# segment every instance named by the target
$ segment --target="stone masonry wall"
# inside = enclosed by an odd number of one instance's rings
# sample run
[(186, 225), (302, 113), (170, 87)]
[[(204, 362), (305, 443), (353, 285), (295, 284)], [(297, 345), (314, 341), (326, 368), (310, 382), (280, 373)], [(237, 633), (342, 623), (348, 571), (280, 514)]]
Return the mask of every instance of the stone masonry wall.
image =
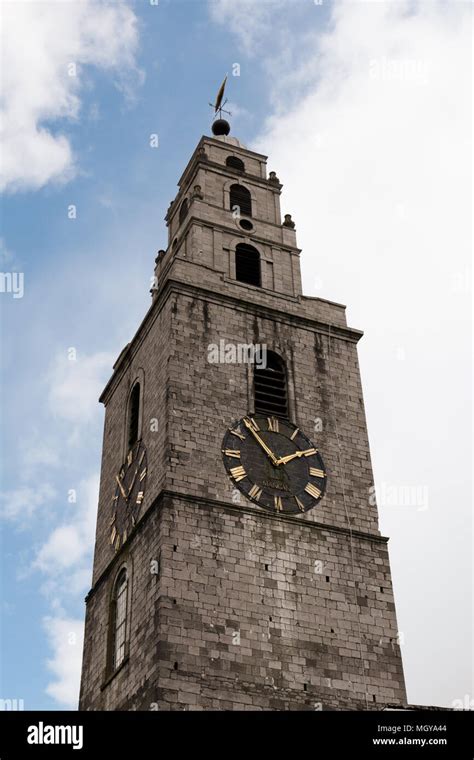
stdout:
[[(104, 573), (88, 602), (81, 708), (86, 709), (239, 709), (320, 709), (361, 709), (405, 700), (386, 544), (378, 535), (376, 506), (367, 499), (372, 475), (354, 339), (331, 339), (315, 330), (255, 316), (247, 303), (238, 308), (177, 292), (171, 294), (129, 363), (107, 405), (103, 472), (98, 522), (95, 581)], [(315, 510), (289, 520), (263, 512), (235, 493), (221, 462), (221, 440), (232, 420), (252, 410), (252, 375), (248, 365), (208, 364), (207, 345), (221, 339), (231, 342), (264, 342), (284, 356), (289, 370), (293, 421), (312, 437), (323, 453), (328, 474), (328, 492)], [(149, 452), (149, 482), (143, 511), (152, 510), (125, 548), (115, 557), (106, 529), (114, 474), (121, 462), (120, 433), (125, 423), (125, 398), (138, 367), (143, 368), (146, 393), (142, 436)], [(108, 612), (112, 584), (123, 562), (129, 566), (131, 595), (130, 659), (104, 687)], [(148, 417), (160, 416), (161, 433), (150, 433)], [(160, 558), (160, 578), (150, 574), (150, 560)], [(316, 416), (323, 420), (323, 430), (316, 434), (311, 430)], [(176, 496), (154, 501), (162, 489)]]
[[(105, 660), (107, 605), (115, 572), (99, 586), (88, 604), (88, 642), (81, 699), (81, 709), (187, 710), (231, 709), (378, 709), (386, 703), (405, 704), (405, 696), (386, 544), (383, 539), (357, 535), (351, 535), (294, 519), (262, 514), (251, 507), (234, 507), (168, 497), (158, 504), (116, 568), (127, 562), (131, 575), (131, 606), (130, 659), (102, 691)], [(150, 574), (150, 559), (160, 557), (160, 576)]]
[[(377, 509), (371, 494), (373, 478), (355, 342), (327, 336), (314, 330), (285, 323), (284, 315), (275, 320), (257, 317), (248, 303), (236, 309), (233, 304), (214, 304), (197, 297), (178, 295), (173, 314), (173, 345), (169, 363), (170, 403), (174, 415), (170, 424), (171, 458), (166, 487), (176, 492), (232, 502), (233, 485), (225, 472), (221, 459), (221, 444), (225, 431), (233, 421), (253, 410), (253, 369), (246, 364), (208, 363), (208, 345), (223, 343), (262, 344), (282, 355), (286, 362), (292, 399), (291, 420), (311, 438), (322, 452), (328, 474), (328, 485), (325, 497), (318, 507), (299, 518), (344, 527), (350, 526), (361, 531), (378, 533)], [(185, 362), (187, 372), (181, 371)]]

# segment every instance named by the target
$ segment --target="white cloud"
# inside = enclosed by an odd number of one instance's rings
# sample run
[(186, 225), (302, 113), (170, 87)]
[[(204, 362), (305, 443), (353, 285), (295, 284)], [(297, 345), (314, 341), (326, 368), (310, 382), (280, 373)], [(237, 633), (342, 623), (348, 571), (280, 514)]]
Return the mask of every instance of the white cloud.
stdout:
[(51, 181), (68, 181), (76, 171), (75, 157), (67, 136), (51, 129), (50, 123), (62, 119), (76, 119), (81, 111), (80, 93), (86, 81), (88, 66), (96, 66), (114, 73), (118, 85), (129, 95), (129, 77), (137, 74), (134, 58), (138, 42), (136, 17), (125, 1), (117, 0), (112, 4), (98, 0), (83, 0), (79, 2), (48, 2), (44, 0), (31, 0), (31, 2), (4, 2), (0, 16), (3, 71), (2, 76), (3, 95), (1, 116), (2, 162), (0, 188), (10, 191), (39, 188)]
[(288, 0), (240, 0), (236, 2), (232, 0), (211, 0), (209, 7), (211, 19), (217, 23), (230, 26), (236, 34), (246, 54), (262, 56), (262, 47), (258, 43), (263, 37), (271, 34), (275, 27), (275, 14), (282, 14), (283, 18), (289, 12), (296, 12), (298, 3), (294, 0), (291, 4), (291, 10), (288, 9)]
[(0, 517), (6, 520), (19, 522), (25, 526), (39, 508), (52, 502), (56, 496), (56, 492), (52, 486), (46, 483), (40, 483), (36, 486), (21, 486), (17, 489), (0, 493)]
[(37, 479), (39, 475), (44, 476), (45, 468), (53, 468), (58, 466), (61, 461), (60, 453), (51, 434), (51, 430), (40, 432), (38, 428), (28, 426), (19, 441), (19, 450), (18, 455), (22, 464), (21, 468), (22, 478), (24, 482), (30, 482)]
[(91, 577), (90, 560), (94, 537), (99, 485), (99, 476), (96, 474), (81, 482), (78, 492), (78, 498), (72, 518), (55, 528), (39, 551), (33, 563), (33, 568), (37, 568), (44, 574), (46, 579), (42, 589), (48, 598), (56, 616), (45, 618), (44, 624), (53, 653), (53, 658), (47, 661), (47, 666), (55, 674), (55, 680), (47, 685), (46, 692), (61, 706), (73, 709), (77, 708), (82, 656), (83, 632), (84, 621), (67, 618), (64, 613), (63, 602), (88, 589), (90, 585)]
[(76, 525), (64, 525), (55, 529), (48, 539), (47, 543), (41, 548), (36, 561), (36, 565), (44, 571), (55, 572), (59, 569), (67, 568), (76, 563), (82, 556), (84, 551), (80, 538), (80, 532)]
[(46, 686), (46, 691), (62, 708), (77, 709), (78, 705), (80, 676), (82, 658), (83, 636), (84, 625), (83, 620), (61, 617), (46, 617), (43, 621), (53, 655), (47, 662), (48, 669), (53, 673), (55, 679)]
[(80, 483), (77, 495), (77, 502), (71, 505), (74, 509), (73, 516), (54, 529), (38, 552), (33, 565), (47, 575), (52, 577), (59, 582), (59, 588), (48, 586), (48, 593), (57, 592), (61, 587), (70, 590), (69, 581), (66, 585), (60, 573), (66, 573), (70, 576), (74, 576), (74, 585), (76, 589), (82, 578), (83, 587), (78, 588), (81, 592), (90, 580), (90, 572), (86, 574), (86, 569), (80, 565), (85, 560), (89, 560), (93, 542), (98, 499), (99, 483), (99, 476), (95, 474)]
[(75, 425), (84, 425), (97, 417), (99, 395), (112, 372), (112, 366), (116, 357), (106, 352), (100, 352), (85, 356), (78, 351), (75, 359), (68, 358), (67, 352), (57, 354), (53, 362), (47, 378), (49, 385), (49, 405), (53, 415)]
[(0, 240), (0, 266), (10, 268), (13, 264), (14, 260), (14, 256), (11, 250), (7, 246), (3, 237)]
[[(24, 433), (19, 446), (21, 484), (16, 488), (0, 493), (0, 518), (26, 527), (42, 507), (49, 517), (55, 513), (58, 489), (50, 483), (65, 475), (61, 469), (58, 473), (58, 464), (64, 461), (64, 449), (70, 446), (80, 446), (86, 432), (92, 428), (100, 417), (99, 395), (112, 370), (114, 356), (106, 352), (87, 355), (78, 354), (75, 361), (69, 360), (66, 352), (56, 354), (44, 379), (44, 394), (48, 399), (48, 418), (47, 431), (41, 435), (35, 427), (29, 428), (28, 438)], [(79, 494), (83, 508), (82, 516), (73, 525), (65, 524), (57, 527), (44, 546), (38, 558), (38, 566), (44, 570), (56, 557), (57, 561), (65, 548), (62, 561), (64, 566), (73, 565), (89, 547), (85, 539), (93, 530), (97, 504), (97, 475), (80, 483)], [(68, 426), (69, 434), (61, 427), (65, 422)], [(58, 423), (54, 427), (51, 417)]]
[[(259, 62), (268, 73), (275, 111), (252, 148), (270, 156), (271, 165), (283, 182), (282, 211), (293, 213), (297, 226), (305, 292), (348, 304), (348, 322), (366, 332), (359, 349), (376, 480), (429, 487), (429, 509), (423, 512), (381, 508), (382, 530), (393, 536), (390, 544), (399, 624), (405, 638), (404, 655), (409, 699), (416, 703), (447, 704), (469, 690), (469, 615), (471, 542), (465, 527), (470, 523), (469, 456), (471, 443), (468, 422), (471, 403), (470, 372), (470, 286), (471, 10), (468, 3), (402, 2), (333, 3), (330, 9), (331, 18), (322, 34), (315, 6), (314, 25), (307, 24), (301, 35), (294, 29), (282, 66), (279, 44), (263, 44), (258, 48)], [(239, 37), (239, 5), (221, 0), (220, 5)], [(267, 19), (267, 35), (280, 30), (281, 16)]]
[[(52, 616), (46, 619), (45, 624), (54, 656), (46, 663), (56, 676), (45, 691), (63, 707), (76, 708), (77, 704), (82, 650), (82, 621), (67, 618), (66, 609), (90, 588), (92, 554), (98, 501), (99, 475), (95, 473), (81, 480), (77, 486), (76, 501), (66, 503), (66, 495), (73, 486), (65, 482), (65, 467), (58, 468), (58, 462), (65, 462), (65, 455), (71, 446), (75, 447), (74, 462), (83, 451), (84, 436), (94, 429), (99, 416), (98, 396), (110, 374), (115, 356), (105, 353), (83, 355), (79, 350), (75, 361), (68, 359), (68, 351), (56, 354), (48, 371), (42, 379), (42, 395), (48, 402), (41, 411), (45, 418), (34, 418), (45, 431), (42, 437), (36, 428), (27, 428), (29, 435), (20, 442), (22, 484), (16, 490), (0, 494), (0, 517), (25, 526), (32, 523), (31, 518), (43, 507), (45, 511), (45, 520), (54, 518), (54, 526), (38, 549), (26, 572), (22, 571), (19, 577), (31, 576), (34, 572), (41, 575), (40, 590), (47, 599)], [(63, 517), (59, 511), (58, 494), (63, 491)], [(44, 482), (46, 476), (57, 484), (56, 490)]]

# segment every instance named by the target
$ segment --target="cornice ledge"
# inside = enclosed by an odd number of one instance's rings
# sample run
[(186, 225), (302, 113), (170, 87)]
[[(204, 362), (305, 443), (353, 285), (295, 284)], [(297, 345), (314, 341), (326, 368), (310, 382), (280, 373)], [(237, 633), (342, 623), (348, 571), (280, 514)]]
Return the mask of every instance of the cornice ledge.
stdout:
[(153, 501), (119, 551), (101, 573), (85, 597), (86, 605), (99, 587), (122, 561), (123, 554), (129, 550), (132, 540), (145, 526), (153, 513), (161, 506), (165, 508), (170, 505), (166, 501), (172, 502), (177, 499), (200, 504), (209, 509), (217, 508), (234, 513), (244, 513), (262, 519), (293, 524), (311, 530), (326, 531), (377, 543), (388, 544), (389, 538), (378, 534), (370, 533), (339, 526), (334, 526), (323, 523), (302, 520), (298, 517), (294, 517), (290, 515), (274, 515), (269, 512), (261, 511), (249, 505), (237, 506), (221, 500), (213, 499), (185, 494), (169, 490), (163, 489)]
[[(249, 310), (264, 318), (275, 316), (281, 321), (308, 326), (325, 335), (329, 335), (333, 338), (340, 338), (357, 343), (364, 334), (361, 330), (302, 315), (290, 313), (277, 307), (248, 301), (230, 293), (218, 293), (214, 290), (209, 290), (200, 285), (189, 284), (179, 280), (171, 279), (167, 281), (172, 285), (172, 291), (189, 294), (195, 292), (205, 295), (208, 300), (213, 300), (218, 303), (233, 301), (238, 309)], [(297, 297), (266, 290), (266, 294), (283, 299), (297, 305), (304, 296)], [(317, 299), (323, 302), (343, 308), (340, 304), (322, 299)], [(227, 277), (226, 282), (233, 282)]]
[(223, 501), (206, 497), (201, 497), (168, 490), (163, 490), (158, 498), (164, 500), (167, 498), (172, 499), (179, 499), (191, 502), (197, 502), (211, 508), (218, 507), (234, 513), (244, 513), (261, 518), (270, 520), (295, 524), (309, 529), (318, 530), (323, 530), (350, 536), (379, 543), (388, 543), (389, 538), (378, 534), (361, 531), (340, 526), (335, 526), (320, 522), (303, 520), (298, 516), (275, 514), (257, 508), (250, 505), (240, 505), (236, 506), (228, 502)]
[[(145, 328), (152, 323), (165, 304), (169, 296), (174, 292), (189, 295), (199, 295), (214, 303), (233, 303), (236, 310), (249, 311), (262, 318), (267, 319), (273, 316), (280, 321), (295, 325), (304, 326), (322, 334), (352, 342), (357, 343), (363, 335), (363, 331), (302, 315), (289, 313), (282, 308), (251, 302), (230, 293), (218, 293), (214, 290), (210, 290), (200, 285), (190, 284), (180, 280), (167, 278), (159, 290), (158, 294), (138, 328), (133, 338), (121, 352), (113, 367), (114, 371), (99, 398), (99, 403), (106, 403), (115, 387), (115, 383), (121, 376), (126, 363), (130, 364), (131, 359), (141, 343), (141, 339), (146, 335)], [(294, 304), (298, 304), (303, 296), (297, 297), (277, 293), (276, 296)], [(341, 306), (323, 299), (318, 299), (325, 303)], [(265, 291), (271, 296), (274, 291)]]

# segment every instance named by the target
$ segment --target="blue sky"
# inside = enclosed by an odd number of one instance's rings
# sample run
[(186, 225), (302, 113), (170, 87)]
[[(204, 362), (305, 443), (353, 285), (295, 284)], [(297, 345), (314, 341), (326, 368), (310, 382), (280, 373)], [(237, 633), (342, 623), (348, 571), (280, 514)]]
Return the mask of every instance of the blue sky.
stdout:
[[(466, 341), (469, 336), (469, 213), (466, 200), (469, 130), (459, 126), (468, 81), (459, 74), (469, 57), (465, 4), (446, 9), (441, 3), (323, 3), (285, 1), (251, 2), (161, 0), (155, 7), (146, 0), (110, 4), (90, 0), (69, 5), (69, 16), (54, 14), (55, 5), (39, 2), (8, 8), (4, 22), (29, 44), (6, 52), (11, 59), (4, 103), (9, 157), (1, 209), (2, 271), (24, 272), (24, 297), (1, 292), (2, 450), (2, 666), (0, 698), (22, 698), (27, 709), (75, 708), (85, 594), (89, 588), (103, 417), (97, 398), (119, 352), (132, 336), (150, 303), (149, 287), (156, 250), (166, 246), (165, 214), (180, 175), (201, 135), (210, 131), (210, 101), (227, 72), (233, 135), (266, 154), (285, 185), (283, 208), (297, 219), (305, 293), (348, 303), (349, 324), (365, 330), (361, 360), (376, 480), (400, 485), (400, 461), (408, 484), (429, 489), (429, 507), (381, 505), (382, 531), (392, 536), (392, 559), (410, 700), (448, 704), (473, 692), (469, 672), (469, 623), (465, 613), (470, 591), (469, 437), (464, 414), (470, 398)], [(450, 187), (449, 198), (433, 191), (433, 165), (441, 187)], [(456, 476), (440, 483), (439, 468), (443, 461)], [(19, 150), (16, 137), (22, 130), (30, 148)], [(65, 78), (69, 63), (77, 62), (76, 78)], [(429, 679), (435, 661), (440, 669), (436, 685)], [(159, 149), (149, 147), (151, 133), (159, 134)], [(232, 64), (240, 63), (240, 77), (232, 76)], [(449, 590), (449, 577), (458, 578), (456, 590)], [(439, 590), (444, 591), (447, 606), (440, 607)], [(419, 542), (424, 542), (424, 563), (420, 563)], [(72, 204), (77, 218), (67, 218)]]

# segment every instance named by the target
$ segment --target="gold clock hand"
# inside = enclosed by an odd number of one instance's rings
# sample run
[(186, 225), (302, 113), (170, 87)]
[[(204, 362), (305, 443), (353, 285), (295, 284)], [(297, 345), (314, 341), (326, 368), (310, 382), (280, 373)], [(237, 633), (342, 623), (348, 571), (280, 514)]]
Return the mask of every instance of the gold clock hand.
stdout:
[(278, 465), (285, 464), (295, 458), (298, 458), (305, 455), (309, 455), (317, 452), (317, 450), (313, 448), (310, 449), (298, 451), (290, 455), (287, 455), (278, 459), (275, 464)]
[(127, 496), (125, 493), (122, 483), (117, 474), (116, 473), (115, 478), (119, 486), (121, 492), (124, 499), (127, 500), (128, 497)]
[(273, 464), (277, 464), (277, 458), (270, 449), (260, 437), (253, 427), (251, 423), (246, 418), (242, 418), (245, 425), (255, 438), (261, 447), (269, 457)]
[(138, 469), (140, 468), (137, 467), (134, 475), (132, 481), (128, 490), (128, 495), (127, 499), (129, 497), (134, 485), (138, 472)]

